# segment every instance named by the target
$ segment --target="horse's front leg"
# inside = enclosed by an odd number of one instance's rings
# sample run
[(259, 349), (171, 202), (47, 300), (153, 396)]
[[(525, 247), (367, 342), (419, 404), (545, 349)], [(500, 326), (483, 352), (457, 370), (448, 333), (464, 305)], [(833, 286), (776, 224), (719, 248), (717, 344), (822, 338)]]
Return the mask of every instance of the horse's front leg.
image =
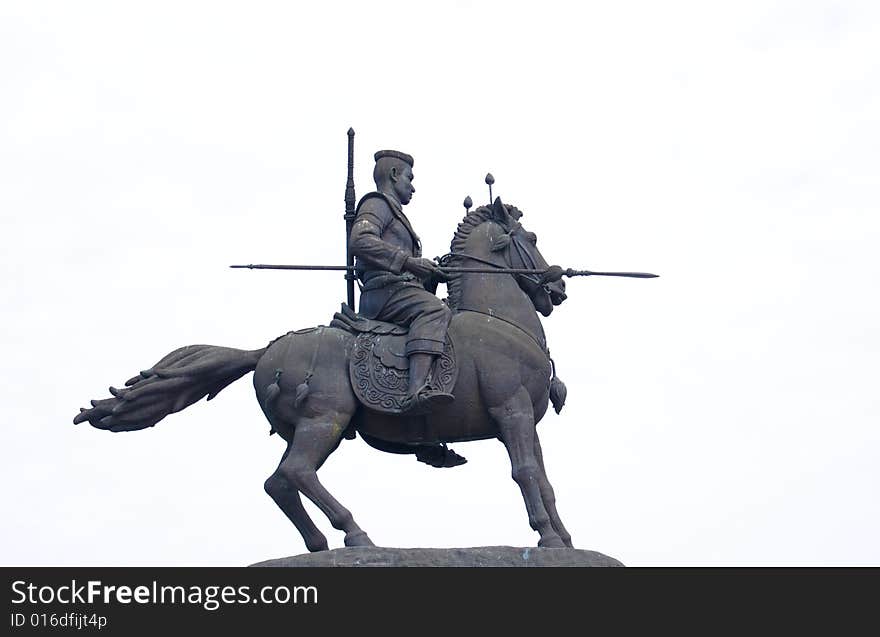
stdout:
[(541, 473), (541, 477), (539, 481), (539, 487), (546, 510), (547, 509), (552, 525), (559, 535), (565, 545), (570, 548), (574, 547), (570, 535), (564, 526), (557, 511), (555, 495), (546, 473), (540, 442), (536, 431), (534, 440), (535, 450), (535, 454)]
[(539, 547), (565, 548), (565, 544), (553, 525), (542, 496), (542, 481), (547, 482), (536, 452), (536, 439), (534, 415), (531, 399), (528, 392), (523, 386), (500, 404), (489, 408), (490, 415), (498, 426), (501, 440), (505, 444), (511, 461), (513, 478), (521, 489), (529, 519), (529, 525), (540, 534)]

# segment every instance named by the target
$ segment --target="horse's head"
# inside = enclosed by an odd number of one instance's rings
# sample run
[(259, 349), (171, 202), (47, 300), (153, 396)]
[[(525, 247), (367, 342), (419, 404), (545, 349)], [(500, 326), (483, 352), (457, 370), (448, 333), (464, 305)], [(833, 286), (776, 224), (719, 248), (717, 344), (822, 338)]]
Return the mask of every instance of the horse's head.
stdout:
[[(455, 256), (475, 258), (476, 262), (503, 268), (526, 269), (546, 271), (550, 266), (537, 248), (537, 236), (524, 228), (520, 222), (523, 213), (513, 206), (506, 206), (497, 197), (493, 204), (484, 209), (488, 214), (483, 226), (485, 231), (470, 233), (463, 251), (452, 251)], [(513, 274), (519, 286), (531, 300), (536, 310), (544, 316), (550, 316), (554, 306), (562, 303), (567, 297), (565, 291), (565, 283), (560, 279), (550, 282), (545, 282), (540, 274)]]

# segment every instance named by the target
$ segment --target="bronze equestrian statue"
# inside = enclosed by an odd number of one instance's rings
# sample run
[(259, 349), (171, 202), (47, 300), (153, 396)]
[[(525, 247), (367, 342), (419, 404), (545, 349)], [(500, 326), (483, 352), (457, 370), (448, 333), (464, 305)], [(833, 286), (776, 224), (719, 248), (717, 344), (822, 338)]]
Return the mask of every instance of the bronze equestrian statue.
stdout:
[[(571, 538), (558, 513), (553, 490), (546, 474), (536, 427), (551, 402), (558, 414), (565, 402), (566, 389), (556, 376), (538, 314), (547, 316), (567, 298), (562, 275), (585, 274), (549, 265), (538, 250), (536, 236), (521, 225), (521, 211), (496, 199), (491, 205), (469, 210), (455, 232), (449, 253), (436, 264), (421, 257), (419, 240), (401, 209), (413, 194), (413, 158), (393, 150), (376, 153), (376, 192), (361, 199), (350, 234), (350, 252), (357, 257), (356, 273), (363, 286), (360, 314), (346, 304), (328, 325), (291, 332), (254, 351), (194, 344), (176, 350), (128, 381), (123, 389), (110, 388), (111, 398), (91, 401), (92, 408), (82, 409), (73, 421), (116, 432), (143, 429), (207, 396), (209, 400), (231, 383), (253, 370), (256, 397), (272, 429), (288, 443), (280, 464), (265, 483), (265, 489), (300, 532), (309, 551), (327, 550), (328, 544), (303, 507), (300, 493), (310, 499), (344, 535), (345, 546), (369, 546), (373, 543), (351, 514), (321, 483), (316, 472), (344, 439), (360, 437), (373, 447), (392, 453), (411, 453), (434, 467), (451, 467), (464, 462), (446, 443), (497, 438), (508, 448), (514, 478), (522, 493), (530, 525), (540, 536), (538, 547), (572, 547)], [(443, 303), (432, 293), (440, 279), (447, 282), (449, 296)]]

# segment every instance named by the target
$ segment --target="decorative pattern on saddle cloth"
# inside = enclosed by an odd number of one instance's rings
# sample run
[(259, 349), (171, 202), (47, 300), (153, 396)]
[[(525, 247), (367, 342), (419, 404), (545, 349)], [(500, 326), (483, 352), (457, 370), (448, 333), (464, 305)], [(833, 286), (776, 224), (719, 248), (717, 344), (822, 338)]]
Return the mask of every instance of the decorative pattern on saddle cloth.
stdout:
[[(407, 335), (360, 333), (356, 338), (350, 359), (349, 368), (350, 380), (356, 396), (364, 406), (374, 411), (391, 414), (398, 414), (402, 412), (401, 403), (408, 393), (409, 379), (409, 362), (404, 353)], [(447, 342), (443, 354), (437, 357), (429, 379), (429, 388), (451, 393), (457, 379), (458, 371), (451, 339), (447, 338)]]

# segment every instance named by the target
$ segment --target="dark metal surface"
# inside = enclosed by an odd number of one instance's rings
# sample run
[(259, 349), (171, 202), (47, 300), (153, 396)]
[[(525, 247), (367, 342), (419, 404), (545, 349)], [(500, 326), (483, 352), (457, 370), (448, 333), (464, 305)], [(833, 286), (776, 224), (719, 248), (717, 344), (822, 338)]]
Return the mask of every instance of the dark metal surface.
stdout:
[[(446, 443), (498, 438), (508, 448), (513, 478), (522, 493), (530, 526), (539, 534), (539, 547), (572, 547), (571, 537), (560, 519), (552, 487), (546, 474), (536, 427), (551, 402), (558, 414), (568, 394), (551, 360), (540, 316), (547, 316), (567, 299), (564, 277), (591, 276), (654, 278), (652, 273), (575, 270), (549, 265), (537, 248), (537, 237), (521, 226), (522, 212), (496, 198), (491, 205), (467, 210), (440, 265), (421, 256), (421, 244), (402, 210), (413, 194), (412, 157), (394, 150), (376, 153), (376, 189), (353, 210), (353, 130), (349, 130), (349, 177), (346, 190), (347, 265), (236, 265), (232, 268), (346, 272), (348, 301), (353, 305), (354, 255), (364, 288), (359, 315), (346, 307), (329, 326), (288, 332), (257, 351), (198, 344), (179, 348), (127, 381), (123, 389), (110, 388), (111, 397), (93, 401), (73, 419), (110, 432), (145, 429), (207, 396), (209, 400), (232, 382), (253, 371), (256, 397), (271, 429), (288, 443), (280, 464), (265, 483), (265, 490), (300, 532), (309, 551), (327, 550), (328, 542), (302, 505), (303, 494), (343, 533), (345, 546), (373, 546), (368, 535), (321, 483), (316, 472), (344, 439), (353, 439), (357, 433), (374, 448), (393, 453), (411, 453), (430, 466), (445, 468), (465, 462)], [(364, 392), (402, 390), (405, 369), (408, 389), (393, 415), (370, 408)], [(352, 372), (352, 359), (358, 334), (371, 341), (369, 373)], [(449, 355), (438, 368), (431, 365), (448, 341), (455, 343), (456, 370)], [(443, 303), (434, 295), (438, 281), (446, 282), (448, 295)], [(368, 315), (367, 293), (373, 294), (375, 315)], [(437, 319), (432, 323), (418, 323), (427, 316)], [(430, 399), (422, 402), (423, 389)]]

